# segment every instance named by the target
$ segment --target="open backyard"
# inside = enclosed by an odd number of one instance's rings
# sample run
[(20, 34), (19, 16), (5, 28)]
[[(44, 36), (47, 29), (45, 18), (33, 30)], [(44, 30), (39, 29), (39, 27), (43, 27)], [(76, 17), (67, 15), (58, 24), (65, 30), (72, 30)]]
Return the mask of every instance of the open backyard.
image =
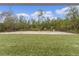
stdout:
[(68, 55), (77, 55), (75, 56), (79, 55), (79, 35), (78, 34), (72, 35), (60, 35), (62, 34), (58, 35), (55, 35), (41, 34), (36, 35), (38, 34), (0, 34), (0, 55), (15, 55), (13, 56), (17, 55), (21, 56), (19, 55), (23, 56), (21, 55), (25, 56), (26, 55), (31, 56), (29, 55), (34, 56), (44, 56), (42, 55), (49, 56), (47, 55), (51, 56), (55, 56), (53, 55), (57, 56), (55, 55), (59, 56), (63, 55), (61, 56)]

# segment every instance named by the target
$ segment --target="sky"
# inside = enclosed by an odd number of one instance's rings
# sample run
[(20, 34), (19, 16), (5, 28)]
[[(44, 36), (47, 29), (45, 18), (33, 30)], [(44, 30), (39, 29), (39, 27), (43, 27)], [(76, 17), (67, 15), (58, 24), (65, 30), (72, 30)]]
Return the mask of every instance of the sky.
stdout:
[(37, 6), (33, 5), (35, 6), (29, 5), (10, 5), (12, 6), (6, 5), (1, 5), (0, 8), (0, 12), (11, 10), (16, 14), (19, 15), (24, 15), (29, 16), (30, 15), (34, 16), (37, 15), (37, 11), (40, 10), (42, 10), (46, 12), (45, 16), (54, 17), (52, 18), (57, 17), (63, 18), (65, 13), (67, 12), (68, 8), (66, 5), (58, 5), (44, 6), (40, 5), (42, 6)]

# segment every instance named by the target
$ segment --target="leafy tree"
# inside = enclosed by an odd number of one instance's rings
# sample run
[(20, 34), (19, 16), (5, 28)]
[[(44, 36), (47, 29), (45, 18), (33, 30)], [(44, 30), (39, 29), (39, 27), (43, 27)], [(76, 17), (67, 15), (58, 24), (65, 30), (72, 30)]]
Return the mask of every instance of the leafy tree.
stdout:
[(15, 30), (15, 18), (13, 12), (9, 11), (5, 12), (2, 12), (1, 17), (2, 17), (6, 18), (4, 20), (4, 24), (3, 22), (4, 26), (5, 31), (10, 31)]

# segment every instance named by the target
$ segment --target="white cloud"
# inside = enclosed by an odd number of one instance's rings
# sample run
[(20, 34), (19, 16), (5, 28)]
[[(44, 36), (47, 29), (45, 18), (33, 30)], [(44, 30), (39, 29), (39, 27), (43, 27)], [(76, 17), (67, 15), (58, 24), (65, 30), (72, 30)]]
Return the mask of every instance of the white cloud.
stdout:
[[(51, 19), (56, 19), (58, 17), (55, 17), (52, 11), (43, 11), (43, 15), (42, 16), (46, 18), (49, 17)], [(31, 15), (32, 18), (38, 20), (38, 15), (40, 14), (39, 11), (37, 11), (32, 14)]]
[(67, 14), (69, 9), (69, 7), (63, 7), (65, 8), (58, 9), (54, 12), (56, 12), (56, 14), (63, 15)]
[(52, 11), (46, 11), (44, 15), (44, 17), (49, 17), (51, 19), (56, 19), (58, 17), (55, 17)]
[(51, 11), (46, 11), (44, 15), (46, 17), (52, 17), (53, 16), (53, 12)]
[(33, 16), (38, 16), (39, 14), (39, 12), (37, 11), (32, 14), (30, 15)]
[[(43, 11), (43, 16), (52, 16), (53, 15), (52, 11)], [(37, 16), (41, 13), (38, 11), (37, 11), (32, 14), (30, 15), (33, 16)]]
[[(40, 15), (40, 11), (37, 11), (33, 13), (30, 15), (33, 17)], [(44, 10), (43, 13), (44, 14), (45, 14)]]
[(31, 14), (30, 15), (31, 18), (38, 20), (38, 16), (39, 12), (37, 11)]
[(20, 16), (25, 16), (29, 17), (29, 15), (25, 13), (20, 13), (15, 15)]
[(26, 19), (30, 19), (30, 15), (29, 15), (25, 13), (18, 13), (20, 14), (16, 14), (19, 19), (20, 16), (24, 16)]

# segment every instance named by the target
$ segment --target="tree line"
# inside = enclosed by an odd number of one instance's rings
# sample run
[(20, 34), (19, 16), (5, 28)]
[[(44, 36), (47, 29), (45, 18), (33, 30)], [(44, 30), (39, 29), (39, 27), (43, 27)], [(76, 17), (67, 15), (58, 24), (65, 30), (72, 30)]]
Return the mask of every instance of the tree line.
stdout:
[[(39, 13), (38, 17), (39, 18), (36, 22), (36, 20), (32, 18), (31, 20), (26, 20), (28, 19), (24, 18), (24, 16), (20, 16), (18, 19), (17, 16), (13, 13), (15, 12), (10, 11), (6, 12), (2, 12), (0, 15), (0, 32), (11, 31), (54, 31), (52, 30), (58, 31), (62, 31), (71, 32), (78, 33), (79, 31), (79, 11), (77, 7), (75, 7), (71, 6), (67, 14), (66, 14), (64, 19), (59, 18), (55, 19), (52, 19), (52, 21), (49, 17), (45, 18), (43, 17), (42, 19), (43, 11), (40, 11), (40, 15)], [(1, 22), (1, 19), (3, 19), (5, 20)], [(42, 21), (40, 20), (45, 19)]]

